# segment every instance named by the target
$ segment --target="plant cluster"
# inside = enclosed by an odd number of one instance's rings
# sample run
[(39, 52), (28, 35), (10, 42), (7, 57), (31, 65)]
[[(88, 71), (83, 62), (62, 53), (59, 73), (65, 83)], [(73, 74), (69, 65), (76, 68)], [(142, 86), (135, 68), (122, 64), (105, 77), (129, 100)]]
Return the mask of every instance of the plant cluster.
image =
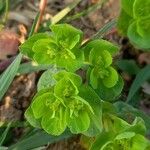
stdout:
[[(21, 52), (39, 64), (47, 64), (51, 66), (51, 69), (45, 71), (39, 80), (37, 89), (37, 93), (34, 97), (32, 102), (25, 114), (25, 116), (31, 125), (35, 127), (44, 129), (49, 134), (57, 136), (62, 134), (65, 130), (69, 129), (74, 135), (79, 133), (91, 137), (96, 136), (96, 139), (91, 148), (93, 150), (119, 149), (142, 150), (148, 149), (150, 145), (149, 141), (144, 137), (145, 131), (145, 126), (143, 120), (140, 118), (136, 118), (132, 125), (118, 117), (115, 108), (115, 106), (110, 103), (116, 99), (122, 91), (123, 85), (122, 79), (112, 64), (112, 56), (118, 51), (118, 47), (105, 40), (92, 40), (86, 43), (82, 44), (83, 38), (83, 32), (67, 24), (51, 25), (51, 33), (37, 33), (32, 36), (24, 43), (20, 47)], [(143, 145), (139, 145), (139, 141), (142, 141)]]
[(130, 40), (133, 44), (139, 48), (146, 50), (149, 50), (150, 48), (150, 1), (148, 0), (142, 1), (144, 0), (121, 0), (121, 11), (120, 16), (118, 20), (118, 27), (120, 31), (123, 35), (128, 36)]

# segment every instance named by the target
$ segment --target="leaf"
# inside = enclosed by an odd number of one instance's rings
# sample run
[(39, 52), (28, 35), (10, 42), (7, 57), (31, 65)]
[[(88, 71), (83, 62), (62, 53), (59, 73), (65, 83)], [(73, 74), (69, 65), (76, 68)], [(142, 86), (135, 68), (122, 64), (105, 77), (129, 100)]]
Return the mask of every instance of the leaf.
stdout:
[(99, 150), (103, 149), (104, 145), (106, 145), (112, 141), (114, 137), (115, 136), (111, 133), (106, 132), (102, 132), (96, 139), (96, 140), (93, 144), (90, 150)]
[(105, 87), (106, 86), (108, 88), (110, 88), (116, 85), (116, 84), (118, 80), (118, 74), (116, 70), (112, 67), (108, 67), (109, 74), (108, 77), (104, 77), (102, 81)]
[(47, 92), (41, 94), (37, 94), (39, 95), (35, 97), (34, 100), (31, 105), (32, 110), (35, 118), (38, 119), (42, 117), (45, 113), (47, 110), (48, 109), (49, 110), (47, 107), (46, 103), (47, 103), (48, 100), (49, 102), (49, 98), (52, 103), (54, 98), (55, 99), (54, 95), (52, 94), (54, 93), (49, 92), (45, 93)]
[(121, 5), (123, 9), (128, 15), (132, 17), (133, 15), (133, 6), (136, 0), (121, 0)]
[(53, 75), (55, 79), (55, 80), (59, 81), (63, 78), (68, 78), (72, 80), (73, 82), (77, 87), (81, 85), (82, 84), (82, 80), (80, 76), (74, 73), (70, 72), (68, 72), (63, 70), (61, 71), (60, 71), (57, 73)]
[(128, 33), (127, 34), (130, 40), (133, 44), (134, 45), (144, 50), (149, 50), (150, 46), (149, 42), (150, 44), (150, 38), (146, 37), (148, 36), (143, 36), (143, 37), (138, 34), (137, 29), (136, 22), (134, 22), (129, 26), (128, 31)]
[(25, 114), (24, 115), (27, 120), (33, 127), (37, 128), (41, 128), (41, 124), (40, 120), (36, 119), (35, 119), (32, 108), (31, 107), (30, 105), (25, 112)]
[(140, 117), (144, 120), (147, 130), (147, 134), (149, 134), (150, 132), (150, 117), (140, 110), (133, 107), (132, 106), (120, 101), (119, 101), (114, 104), (117, 109), (117, 114), (121, 117), (126, 120), (131, 121), (132, 118), (132, 120), (136, 117)]
[(79, 91), (78, 92), (78, 88), (74, 85), (73, 81), (67, 78), (66, 79), (64, 78), (62, 79), (58, 82), (57, 83), (54, 88), (54, 91), (55, 95), (61, 98), (70, 98), (72, 96), (77, 95)]
[(138, 20), (137, 21), (137, 32), (142, 36), (146, 37), (150, 37), (150, 29), (149, 31), (150, 27), (150, 16), (149, 18), (145, 18)]
[(99, 29), (97, 33), (92, 36), (91, 39), (95, 40), (93, 39), (99, 39), (105, 37), (103, 36), (109, 32), (107, 31), (111, 31), (112, 28), (113, 30), (114, 26), (115, 28), (117, 23), (116, 20), (113, 20), (107, 23), (101, 28)]
[(29, 33), (29, 37), (31, 37), (33, 35), (35, 28), (40, 16), (40, 12), (38, 12), (33, 22), (31, 29)]
[(54, 85), (56, 82), (53, 76), (54, 72), (55, 74), (54, 70), (50, 69), (46, 71), (41, 75), (41, 76), (39, 80), (37, 85), (38, 91), (43, 90), (41, 89), (48, 88), (54, 86)]
[(52, 38), (48, 38), (50, 39), (41, 39), (36, 41), (32, 48), (32, 50), (33, 50), (35, 54), (34, 54), (33, 58), (37, 63), (42, 64), (52, 64), (56, 63), (55, 60), (57, 54), (58, 48), (58, 46), (54, 42)]
[(118, 80), (115, 86), (114, 86), (110, 88), (108, 88), (102, 84), (100, 84), (96, 90), (95, 90), (100, 97), (102, 99), (108, 101), (112, 101), (116, 100), (116, 99), (120, 94), (123, 88), (124, 84), (124, 83), (121, 77), (119, 75)]
[(42, 118), (42, 120), (41, 124), (43, 129), (48, 133), (52, 135), (53, 135), (57, 136), (61, 134), (65, 131), (67, 124), (67, 123), (66, 119), (68, 114), (67, 113), (63, 107), (60, 107), (62, 108), (58, 108), (60, 109), (56, 111), (55, 116), (56, 117), (51, 117), (50, 112), (50, 111), (45, 112), (45, 114)]
[(74, 136), (71, 133), (66, 131), (67, 132), (65, 132), (60, 136), (52, 136), (40, 130), (37, 130), (34, 134), (20, 141), (19, 141), (15, 144), (9, 147), (8, 150), (18, 150), (16, 149), (20, 150), (18, 149), (24, 150), (36, 148), (42, 146), (53, 143), (60, 141), (64, 139), (71, 138), (69, 137)]
[(52, 25), (57, 23), (63, 19), (67, 14), (81, 2), (81, 0), (76, 0), (76, 1), (72, 3), (59, 12), (53, 17), (52, 16), (51, 23)]
[[(83, 66), (84, 56), (84, 54), (82, 50), (81, 52), (79, 48), (78, 51), (74, 54), (71, 52), (73, 54), (75, 58), (72, 58), (70, 55), (69, 57), (67, 53), (67, 56), (66, 53), (62, 53), (61, 55), (56, 58), (56, 63), (58, 67), (65, 68), (67, 71), (74, 72)], [(66, 58), (65, 56), (66, 54)]]
[[(130, 24), (133, 22), (133, 18), (131, 17), (122, 9), (119, 16), (117, 24), (117, 27), (119, 31), (122, 35), (127, 36), (127, 32)], [(122, 0), (124, 1), (126, 0)], [(131, 1), (133, 0), (129, 0)]]
[(97, 89), (98, 85), (98, 79), (95, 75), (95, 72), (94, 67), (91, 71), (90, 76), (90, 83), (94, 89)]
[(82, 110), (78, 112), (78, 116), (72, 115), (68, 120), (68, 127), (69, 127), (71, 132), (75, 134), (81, 133), (85, 131), (89, 128), (90, 123), (90, 119), (88, 114), (84, 109), (82, 112)]
[(99, 96), (88, 86), (83, 85), (83, 86), (80, 87), (79, 92), (80, 90), (79, 96), (80, 96), (87, 101), (93, 110), (94, 113), (89, 113), (90, 118), (91, 122), (90, 120), (90, 125), (88, 129), (88, 130), (83, 133), (84, 134), (87, 136), (91, 136), (90, 137), (94, 136), (98, 134), (102, 131), (103, 127), (102, 122), (102, 109), (101, 100)]
[(49, 65), (40, 65), (36, 64), (33, 62), (26, 62), (28, 63), (24, 63), (20, 64), (18, 71), (18, 74), (25, 74), (33, 72), (36, 72), (44, 70), (50, 69), (53, 67)]
[(46, 33), (38, 33), (36, 34), (35, 34), (32, 36), (27, 39), (29, 40), (27, 40), (22, 44), (21, 45), (19, 48), (20, 48), (20, 52), (25, 55), (29, 57), (29, 58), (33, 58), (34, 52), (33, 53), (32, 48), (36, 41), (40, 40), (41, 39), (49, 39), (50, 37), (51, 36)]
[(1, 101), (5, 93), (10, 85), (14, 78), (17, 73), (21, 60), (22, 56), (22, 54), (19, 54), (16, 58), (6, 70), (1, 76), (0, 79), (0, 86), (1, 84), (0, 89), (0, 99)]
[[(33, 115), (33, 111), (31, 107), (32, 103), (25, 112), (25, 117), (29, 123), (33, 126), (37, 128), (41, 128), (41, 122), (40, 124), (41, 121), (35, 118), (34, 113)], [(49, 89), (42, 89), (44, 90), (40, 90), (34, 97), (32, 101), (33, 101), (38, 97), (44, 94), (49, 92), (51, 90)]]
[(77, 29), (72, 26), (68, 24), (59, 24), (55, 25), (52, 25), (51, 27), (52, 33), (53, 31), (55, 38), (56, 36), (57, 42), (66, 47), (70, 49), (71, 49), (80, 44), (82, 39), (83, 34), (81, 30)]
[(131, 59), (132, 60), (123, 59), (121, 60), (116, 61), (116, 64), (119, 68), (120, 69), (124, 72), (128, 73), (130, 75), (136, 75), (140, 70), (140, 69), (136, 63), (135, 60)]
[(137, 134), (137, 136), (136, 134), (132, 141), (132, 145), (131, 149), (133, 150), (137, 149), (135, 150), (145, 150), (150, 148), (150, 143), (144, 136), (140, 135)]
[(143, 4), (143, 0), (135, 0), (133, 8), (134, 17), (138, 19), (140, 18), (141, 20), (141, 18), (150, 17), (149, 11), (150, 9), (150, 1), (148, 0), (146, 0)]
[(110, 50), (99, 50), (101, 49), (97, 50), (99, 49), (94, 49), (94, 46), (89, 55), (89, 60), (93, 65), (96, 64), (94, 65), (98, 64), (97, 65), (105, 67), (105, 68), (111, 65), (112, 63), (112, 57), (109, 51)]
[(129, 103), (132, 102), (132, 98), (134, 95), (144, 82), (150, 78), (150, 65), (148, 65), (142, 69), (137, 75), (131, 86), (127, 99), (128, 104)]
[(0, 146), (2, 146), (4, 141), (5, 141), (5, 137), (6, 138), (8, 133), (11, 126), (11, 121), (7, 126), (3, 133), (2, 134), (0, 138)]
[(101, 40), (103, 39), (99, 40), (94, 40), (87, 43), (87, 45), (82, 49), (84, 49), (85, 61), (89, 61), (89, 57), (90, 51), (94, 49), (94, 51), (99, 52), (104, 51), (102, 50), (107, 50), (111, 55), (115, 54), (118, 50), (118, 47), (109, 42), (105, 40)]

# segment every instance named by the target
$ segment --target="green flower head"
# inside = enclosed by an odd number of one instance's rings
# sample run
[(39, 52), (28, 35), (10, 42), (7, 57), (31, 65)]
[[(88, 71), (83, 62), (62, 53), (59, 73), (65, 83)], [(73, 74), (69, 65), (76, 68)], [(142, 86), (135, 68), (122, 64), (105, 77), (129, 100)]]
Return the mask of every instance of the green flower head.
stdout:
[(145, 0), (143, 3), (143, 0), (121, 0), (121, 3), (122, 7), (118, 21), (118, 28), (120, 32), (124, 35), (129, 37), (130, 40), (135, 46), (144, 50), (149, 50), (150, 48), (150, 12), (149, 14), (150, 8), (150, 2), (149, 0)]
[(41, 33), (36, 34), (31, 37), (23, 44), (20, 47), (21, 52), (31, 58), (39, 64), (55, 64), (59, 67), (65, 68), (66, 69), (70, 71), (74, 71), (80, 68), (82, 65), (84, 58), (83, 52), (79, 49), (81, 44), (83, 33), (79, 30), (67, 24), (60, 24), (56, 25), (52, 25), (51, 28), (52, 33), (51, 34)]
[[(55, 135), (59, 135), (64, 132), (64, 130), (68, 127), (71, 131), (73, 133), (81, 133), (87, 131), (90, 125), (90, 114), (94, 114), (93, 108), (90, 105), (86, 100), (79, 95), (79, 92), (82, 81), (80, 77), (78, 75), (64, 71), (60, 71), (54, 75), (54, 79), (56, 80), (55, 84), (51, 87), (45, 92), (38, 91), (40, 92), (37, 92), (42, 94), (37, 94), (34, 99), (29, 109), (32, 109), (33, 115), (35, 119), (40, 121), (41, 126), (44, 130), (50, 134)], [(28, 115), (27, 118), (28, 120)]]

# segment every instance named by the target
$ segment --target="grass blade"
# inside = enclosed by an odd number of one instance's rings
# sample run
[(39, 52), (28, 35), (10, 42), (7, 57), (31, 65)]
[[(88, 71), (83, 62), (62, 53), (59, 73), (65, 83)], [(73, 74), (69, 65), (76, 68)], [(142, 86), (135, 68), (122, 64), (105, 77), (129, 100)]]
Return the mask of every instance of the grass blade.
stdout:
[(52, 136), (40, 130), (37, 130), (37, 132), (35, 134), (28, 137), (19, 142), (18, 142), (14, 145), (13, 145), (7, 149), (10, 150), (27, 150), (43, 146), (44, 145), (49, 144), (60, 141), (61, 140), (71, 137), (73, 135), (69, 132), (65, 132), (60, 136)]
[(67, 17), (64, 21), (65, 22), (69, 22), (76, 19), (80, 18), (84, 16), (86, 16), (92, 12), (97, 10), (97, 9), (101, 8), (102, 4), (104, 4), (105, 1), (108, 1), (106, 0), (101, 0), (103, 1), (98, 0), (100, 1), (95, 4), (89, 7), (81, 12), (78, 13), (72, 16)]
[(101, 38), (109, 31), (116, 26), (117, 23), (116, 20), (113, 20), (109, 22), (104, 25), (97, 33), (92, 36), (92, 39), (96, 39)]
[(16, 58), (6, 70), (0, 77), (0, 100), (2, 100), (2, 98), (10, 85), (14, 78), (17, 72), (21, 61), (22, 55), (23, 54), (19, 54)]
[(127, 101), (128, 103), (132, 101), (132, 98), (137, 91), (140, 87), (146, 80), (150, 79), (150, 65), (148, 65), (142, 69), (137, 75), (131, 86), (127, 99)]
[(32, 36), (34, 32), (36, 25), (40, 15), (39, 11), (36, 16), (32, 25), (31, 30), (28, 37)]
[(55, 15), (51, 20), (51, 23), (52, 25), (57, 23), (67, 15), (71, 10), (77, 6), (77, 4), (80, 4), (78, 3), (82, 1), (80, 0), (76, 0), (76, 1), (72, 3), (68, 6)]
[(3, 133), (0, 138), (0, 145), (1, 147), (6, 137), (11, 126), (11, 121), (7, 126), (7, 127)]
[(32, 62), (27, 62), (29, 63), (25, 63), (21, 64), (18, 70), (18, 73), (21, 74), (25, 74), (33, 72), (36, 72), (49, 69), (53, 66), (47, 65), (39, 65), (41, 64), (37, 65), (36, 65)]

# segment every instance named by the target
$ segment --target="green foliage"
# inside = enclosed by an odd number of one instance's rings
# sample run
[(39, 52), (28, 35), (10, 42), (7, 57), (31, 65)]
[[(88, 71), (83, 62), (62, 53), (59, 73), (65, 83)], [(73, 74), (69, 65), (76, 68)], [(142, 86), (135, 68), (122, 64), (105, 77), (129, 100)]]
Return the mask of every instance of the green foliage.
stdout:
[(150, 8), (150, 2), (149, 0), (145, 0), (144, 2), (141, 0), (121, 0), (121, 4), (122, 6), (120, 15), (118, 21), (118, 28), (120, 32), (124, 35), (129, 37), (130, 41), (136, 46), (144, 50), (149, 50), (150, 48), (150, 16), (149, 12)]
[[(42, 129), (48, 133), (48, 134), (61, 137), (68, 129), (73, 134), (83, 134), (89, 137), (97, 137), (91, 148), (93, 150), (112, 149), (116, 150), (123, 149), (144, 150), (149, 148), (150, 144), (148, 140), (144, 137), (146, 130), (143, 120), (139, 117), (134, 116), (134, 120), (132, 124), (129, 123), (119, 117), (117, 106), (107, 101), (115, 101), (122, 91), (123, 85), (123, 81), (121, 77), (117, 72), (113, 65), (113, 57), (118, 51), (118, 47), (107, 41), (102, 39), (96, 40), (92, 40), (82, 45), (83, 32), (67, 24), (51, 25), (51, 33), (40, 33), (32, 35), (25, 43), (20, 46), (20, 51), (27, 56), (40, 65), (46, 65), (45, 71), (40, 78), (37, 85), (37, 92), (33, 99), (31, 104), (25, 113), (25, 117), (30, 124), (36, 128)], [(140, 28), (140, 33), (145, 34), (143, 28)], [(80, 71), (85, 72), (86, 77), (82, 76)], [(125, 7), (124, 10), (128, 9), (131, 11), (132, 9)], [(127, 15), (134, 16), (131, 12)], [(135, 71), (139, 71), (138, 67)]]
[(81, 67), (84, 59), (83, 52), (79, 50), (80, 47), (83, 34), (81, 31), (67, 24), (61, 24), (57, 25), (53, 25), (51, 26), (52, 34), (40, 33), (34, 35), (30, 38), (23, 44), (22, 44), (20, 48), (21, 52), (36, 61), (37, 63), (42, 64), (55, 64), (59, 67), (65, 68), (69, 71), (75, 71)]
[[(80, 94), (82, 90), (80, 91), (82, 81), (80, 77), (78, 75), (64, 71), (61, 71), (53, 75), (53, 79), (52, 77), (51, 80), (55, 80), (55, 82), (49, 84), (49, 89), (45, 90), (46, 89), (43, 90), (40, 88), (32, 103), (30, 108), (26, 111), (26, 117), (31, 124), (35, 126), (40, 122), (40, 126), (46, 131), (50, 134), (55, 135), (59, 135), (64, 132), (67, 127), (71, 130), (72, 133), (81, 133), (87, 131), (90, 125), (90, 121), (93, 117), (97, 118), (96, 117), (94, 113), (94, 108), (89, 104), (88, 100), (83, 97), (79, 96), (82, 94)], [(85, 91), (84, 92), (93, 92), (91, 91), (86, 91), (86, 87), (83, 87)], [(41, 81), (47, 79), (42, 76)], [(33, 119), (29, 119), (32, 115)], [(100, 105), (100, 101), (99, 99), (99, 103)], [(34, 122), (32, 121), (35, 120)]]
[[(47, 65), (52, 65), (54, 66), (44, 72), (39, 80), (37, 88), (38, 88), (38, 92), (34, 97), (31, 106), (26, 110), (25, 116), (32, 126), (44, 129), (48, 133), (54, 135), (59, 135), (63, 133), (68, 127), (71, 132), (75, 134), (82, 133), (86, 135), (91, 136), (97, 135), (101, 132), (103, 128), (102, 119), (102, 109), (101, 98), (107, 98), (107, 100), (112, 100), (119, 95), (122, 89), (123, 85), (122, 79), (118, 74), (116, 70), (112, 66), (112, 56), (118, 51), (118, 47), (104, 40), (94, 40), (88, 43), (82, 48), (81, 45), (83, 33), (79, 30), (67, 24), (60, 24), (51, 26), (52, 33), (39, 33), (32, 36), (23, 44), (20, 47), (21, 52), (26, 55), (33, 60), (40, 64)], [(81, 68), (84, 64), (85, 61), (89, 66), (87, 67), (88, 85), (82, 83), (82, 78), (78, 75), (73, 72)]]
[(106, 130), (101, 133), (96, 139), (91, 148), (91, 150), (108, 150), (110, 149), (115, 150), (119, 150), (123, 149), (128, 150), (148, 150), (150, 147), (150, 142), (144, 137), (145, 131), (146, 130), (145, 127), (143, 120), (140, 118), (136, 118), (133, 122), (132, 124), (129, 124), (123, 120), (115, 116), (111, 115), (107, 116), (105, 116), (104, 123), (105, 127), (106, 125)]
[(90, 63), (90, 66), (87, 72), (87, 75), (89, 79), (89, 81), (91, 85), (96, 91), (100, 96), (103, 99), (112, 101), (115, 97), (119, 95), (122, 89), (123, 85), (122, 79), (119, 76), (117, 72), (112, 66), (112, 55), (113, 55), (118, 51), (118, 47), (104, 40), (94, 40), (90, 42), (84, 47), (84, 51), (86, 60), (87, 61)]

